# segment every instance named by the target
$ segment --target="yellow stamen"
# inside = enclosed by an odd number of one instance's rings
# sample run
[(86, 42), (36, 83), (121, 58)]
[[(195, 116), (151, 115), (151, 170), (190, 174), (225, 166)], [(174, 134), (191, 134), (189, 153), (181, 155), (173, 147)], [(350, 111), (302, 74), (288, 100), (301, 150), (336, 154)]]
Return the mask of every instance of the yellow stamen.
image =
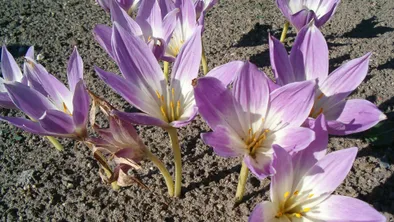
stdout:
[(280, 210), (275, 216), (277, 218), (279, 218), (283, 216), (283, 214)]
[(298, 213), (294, 213), (294, 216), (298, 218), (302, 218), (302, 214)]
[(322, 93), (318, 96), (317, 100), (318, 98), (318, 100), (322, 98), (324, 94)]
[(172, 95), (172, 100), (176, 101), (175, 100), (175, 91), (173, 87), (171, 91)]
[(160, 98), (161, 100), (161, 96), (160, 93), (156, 90), (156, 94), (159, 100)]
[(284, 198), (288, 198), (290, 194), (291, 193), (287, 191), (286, 193), (285, 191)]
[(303, 212), (305, 212), (305, 213), (310, 211), (310, 208), (305, 208), (304, 207)]
[(160, 98), (162, 103), (164, 104), (164, 96), (162, 94)]
[(296, 196), (300, 193), (299, 192), (298, 190), (294, 192), (293, 195)]
[(180, 112), (181, 104), (179, 100), (177, 102), (176, 113), (176, 117), (179, 118), (180, 116)]
[(64, 113), (68, 114), (68, 115), (72, 116), (71, 112), (69, 110), (64, 102), (63, 103), (63, 109)]
[(160, 106), (160, 109), (164, 118), (166, 119), (167, 122), (168, 120), (164, 106)]
[(312, 198), (314, 195), (315, 194), (310, 194), (309, 193), (308, 198)]
[(175, 116), (174, 105), (173, 101), (170, 102), (171, 112), (171, 116), (172, 120), (175, 120)]

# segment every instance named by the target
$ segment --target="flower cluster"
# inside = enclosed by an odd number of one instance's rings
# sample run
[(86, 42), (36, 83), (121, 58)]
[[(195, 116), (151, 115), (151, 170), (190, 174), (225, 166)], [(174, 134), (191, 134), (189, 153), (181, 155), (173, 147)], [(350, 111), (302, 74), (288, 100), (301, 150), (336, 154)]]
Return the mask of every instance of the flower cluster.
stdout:
[[(219, 1), (211, 0), (97, 0), (98, 4), (111, 15), (112, 26), (98, 24), (93, 31), (95, 39), (119, 67), (121, 75), (95, 67), (96, 74), (111, 88), (140, 112), (126, 112), (119, 110), (86, 88), (83, 78), (83, 62), (75, 47), (70, 58), (67, 70), (68, 88), (34, 60), (34, 49), (30, 48), (26, 54), (22, 72), (4, 45), (2, 49), (0, 88), (0, 108), (17, 109), (24, 113), (27, 118), (4, 116), (0, 119), (29, 132), (47, 137), (61, 151), (61, 146), (52, 136), (75, 139), (88, 146), (101, 166), (100, 174), (104, 181), (111, 184), (114, 189), (135, 183), (146, 186), (127, 172), (131, 169), (140, 169), (143, 160), (150, 160), (157, 166), (165, 180), (170, 196), (180, 197), (182, 176), (181, 149), (176, 129), (187, 126), (199, 113), (213, 131), (200, 134), (204, 143), (212, 147), (216, 154), (223, 157), (242, 157), (242, 164), (236, 196), (236, 204), (242, 201), (249, 171), (260, 180), (271, 177), (270, 200), (258, 204), (250, 216), (249, 221), (385, 221), (384, 217), (366, 203), (356, 199), (332, 194), (345, 178), (350, 170), (356, 157), (357, 148), (349, 148), (327, 154), (328, 135), (347, 135), (367, 130), (387, 117), (371, 102), (361, 99), (346, 99), (366, 77), (371, 53), (349, 61), (329, 74), (329, 50), (325, 39), (319, 28), (331, 18), (339, 4), (339, 0), (276, 0), (277, 6), (288, 20), (280, 41), (269, 35), (270, 59), (275, 82), (249, 61), (235, 61), (216, 67), (209, 72), (202, 42), (205, 13)], [(147, 147), (134, 128), (135, 124), (161, 127), (169, 134), (174, 156), (175, 182), (164, 164)], [(283, 43), (289, 24), (295, 27), (297, 34), (289, 55)], [(109, 124), (108, 129), (96, 123), (97, 107)], [(203, 67), (205, 76), (199, 78), (200, 63)]]

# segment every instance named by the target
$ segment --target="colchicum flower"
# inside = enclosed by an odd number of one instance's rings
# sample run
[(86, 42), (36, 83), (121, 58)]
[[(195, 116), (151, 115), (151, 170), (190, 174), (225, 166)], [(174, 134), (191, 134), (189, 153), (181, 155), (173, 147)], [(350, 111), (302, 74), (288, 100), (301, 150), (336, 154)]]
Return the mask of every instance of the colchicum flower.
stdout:
[(298, 30), (299, 30), (313, 20), (314, 20), (317, 27), (321, 27), (328, 21), (329, 21), (335, 12), (340, 0), (276, 0), (276, 4), (282, 13), (293, 26)]
[[(164, 57), (164, 53), (171, 39), (171, 36), (174, 30), (176, 22), (176, 15), (179, 10), (174, 8), (170, 11), (161, 8), (157, 0), (147, 0), (142, 2), (135, 21), (128, 15), (126, 11), (121, 8), (114, 0), (111, 5), (111, 14), (112, 22), (117, 24), (131, 34), (140, 38), (148, 45), (158, 60), (162, 59), (165, 60), (173, 60), (173, 58)], [(113, 51), (111, 44), (112, 28), (106, 25), (99, 24), (95, 27), (93, 32), (96, 40), (111, 57), (114, 58)]]
[(88, 119), (89, 105), (90, 100), (83, 81), (83, 63), (81, 58), (75, 48), (70, 58), (67, 71), (69, 86), (68, 88), (53, 76), (46, 71), (44, 67), (28, 57), (26, 57), (25, 70), (30, 86), (17, 82), (4, 83), (4, 85), (14, 105), (32, 119), (30, 120), (18, 117), (0, 117), (0, 119), (34, 134), (65, 137), (69, 137), (83, 140), (87, 135), (86, 127)]
[(287, 153), (280, 147), (275, 144), (273, 148), (275, 152), (274, 167), (277, 173), (271, 178), (270, 193), (270, 197), (271, 201), (264, 201), (256, 206), (249, 218), (249, 222), (290, 222), (331, 221), (346, 221), (363, 222), (367, 221), (382, 222), (386, 221), (385, 217), (364, 202), (354, 198), (332, 194), (345, 178), (349, 172), (355, 159), (357, 152), (357, 148), (350, 148), (334, 152), (326, 155), (326, 149), (321, 149), (321, 146), (309, 147), (292, 156)]
[(112, 3), (114, 2), (118, 3), (120, 7), (121, 7), (126, 11), (131, 13), (137, 11), (138, 8), (141, 2), (141, 0), (96, 0), (96, 1), (105, 11), (110, 12), (111, 6)]
[(211, 9), (214, 5), (218, 3), (219, 0), (193, 0), (194, 2), (197, 18), (200, 18), (201, 14), (206, 12)]
[(322, 34), (314, 24), (310, 24), (302, 29), (297, 36), (289, 57), (282, 43), (273, 37), (270, 37), (270, 53), (271, 65), (278, 84), (283, 86), (287, 84), (300, 81), (317, 79), (318, 83), (314, 105), (307, 121), (313, 121), (319, 114), (323, 113), (328, 121), (328, 133), (334, 135), (345, 135), (359, 132), (367, 130), (386, 118), (386, 117), (376, 106), (367, 100), (357, 99), (345, 100), (346, 97), (352, 93), (364, 79), (367, 76), (369, 59), (371, 54), (369, 53), (359, 58), (352, 60), (341, 66), (328, 75), (329, 64), (328, 47), (326, 42)]
[(202, 133), (202, 139), (206, 144), (212, 146), (216, 154), (225, 157), (243, 156), (246, 165), (260, 180), (276, 172), (272, 167), (273, 150), (271, 145), (279, 144), (288, 152), (293, 153), (303, 149), (309, 145), (315, 138), (313, 131), (307, 128), (299, 127), (308, 116), (313, 104), (315, 85), (315, 81), (308, 81), (290, 84), (277, 89), (268, 77), (253, 64), (246, 62), (236, 78), (232, 89), (228, 89), (225, 85), (216, 78), (208, 77), (199, 78), (193, 82), (196, 103), (200, 114), (214, 132)]
[[(5, 108), (11, 109), (15, 109), (17, 108), (14, 104), (10, 98), (4, 85), (5, 83), (9, 83), (18, 82), (27, 85), (27, 79), (22, 73), (15, 60), (8, 50), (7, 50), (6, 46), (2, 46), (1, 59), (1, 71), (3, 78), (0, 77), (0, 107)], [(34, 53), (34, 48), (30, 47), (27, 52), (26, 57), (32, 57)]]
[(127, 119), (136, 124), (153, 125), (164, 127), (180, 127), (186, 125), (193, 120), (197, 113), (197, 109), (195, 105), (193, 90), (191, 83), (193, 79), (197, 77), (198, 73), (201, 56), (201, 27), (197, 29), (191, 38), (185, 44), (176, 60), (173, 68), (169, 86), (158, 62), (148, 47), (141, 39), (130, 34), (116, 23), (114, 23), (112, 44), (116, 61), (124, 77), (95, 68), (99, 77), (130, 103), (145, 113), (126, 113), (116, 111), (116, 115), (122, 118)]

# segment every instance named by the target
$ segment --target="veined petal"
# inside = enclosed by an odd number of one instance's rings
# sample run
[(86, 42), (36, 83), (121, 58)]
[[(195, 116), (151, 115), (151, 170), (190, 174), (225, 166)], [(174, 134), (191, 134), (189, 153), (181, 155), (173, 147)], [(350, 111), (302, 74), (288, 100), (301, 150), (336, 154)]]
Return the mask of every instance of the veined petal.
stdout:
[(243, 128), (248, 128), (241, 125), (246, 123), (243, 123), (240, 120), (237, 113), (242, 111), (238, 104), (236, 104), (234, 99), (231, 93), (218, 79), (211, 77), (203, 77), (195, 80), (194, 85), (194, 93), (196, 104), (199, 110), (200, 114), (211, 128), (211, 129), (215, 130), (218, 125), (222, 125), (226, 127), (229, 127), (235, 132), (242, 137), (246, 132), (243, 131)]
[(13, 109), (17, 108), (12, 101), (9, 96), (7, 92), (0, 92), (0, 108)]
[(339, 5), (340, 1), (341, 0), (331, 0), (327, 1), (322, 1), (322, 3), (324, 4), (320, 5), (318, 12), (315, 12), (319, 15), (316, 21), (315, 22), (316, 26), (319, 27), (323, 26), (325, 23), (329, 21), (335, 12), (338, 5)]
[(99, 24), (95, 26), (93, 30), (93, 34), (95, 39), (100, 45), (108, 54), (113, 60), (114, 58), (114, 54), (112, 49), (111, 40), (112, 32), (112, 28), (106, 25), (100, 24)]
[(156, 0), (143, 0), (138, 11), (138, 16), (137, 14), (136, 20), (141, 27), (144, 31), (145, 37), (147, 38), (150, 36), (157, 38), (163, 38), (163, 20), (159, 4)]
[(156, 97), (152, 97), (152, 95), (143, 88), (145, 87), (140, 87), (128, 80), (124, 78), (113, 73), (107, 72), (95, 66), (95, 70), (99, 77), (115, 91), (120, 95), (127, 101), (137, 108), (153, 116), (158, 117), (162, 116), (159, 106), (156, 101)]
[(154, 98), (156, 97), (156, 90), (163, 94), (168, 86), (163, 73), (155, 57), (147, 45), (139, 38), (127, 33), (127, 32), (115, 22), (112, 39), (112, 44), (116, 59), (116, 61), (122, 73), (127, 80), (131, 81), (142, 88)]
[(304, 149), (309, 146), (311, 142), (315, 140), (315, 133), (310, 129), (302, 127), (287, 127), (276, 132), (275, 132), (273, 136), (275, 137), (273, 143), (277, 144), (287, 151), (288, 153), (293, 154)]
[(166, 15), (163, 19), (163, 38), (167, 44), (170, 42), (171, 37), (176, 25), (176, 19), (178, 12), (179, 14), (179, 9), (175, 9), (166, 14)]
[(86, 90), (83, 80), (80, 80), (76, 85), (75, 90), (73, 94), (74, 95), (73, 100), (73, 112), (72, 114), (73, 118), (73, 122), (76, 127), (79, 128), (85, 129), (87, 127), (88, 117), (89, 119), (90, 98)]
[(46, 97), (35, 90), (23, 84), (16, 82), (9, 84), (4, 84), (12, 101), (18, 108), (29, 116), (35, 119), (39, 119), (48, 109), (57, 109)]
[(184, 97), (188, 92), (192, 91), (192, 80), (197, 78), (201, 60), (202, 49), (201, 40), (201, 27), (198, 27), (193, 34), (189, 39), (182, 47), (174, 63), (171, 75), (171, 87), (175, 89), (175, 92), (179, 95), (174, 95), (177, 101), (181, 95), (180, 94), (181, 92)]
[(1, 61), (0, 66), (1, 64), (1, 70), (3, 77), (6, 81), (13, 82), (13, 81), (20, 82), (23, 76), (21, 71), (18, 65), (15, 60), (11, 54), (7, 49), (6, 46), (3, 46), (2, 49), (1, 57)]
[(327, 152), (328, 138), (328, 133), (326, 124), (326, 120), (323, 114), (320, 114), (317, 119), (309, 122), (311, 124), (306, 126), (307, 127), (314, 131), (315, 135), (315, 140), (312, 141), (308, 147), (297, 153), (292, 157), (293, 164), (295, 176), (294, 177), (294, 185), (298, 184), (299, 180), (304, 176), (307, 171), (321, 159), (325, 156)]
[(265, 126), (272, 131), (275, 131), (287, 126), (299, 126), (305, 121), (309, 114), (314, 102), (315, 86), (315, 81), (305, 81), (301, 82), (291, 83), (284, 86), (273, 91), (270, 98), (271, 102), (270, 107), (266, 120)]
[(345, 124), (339, 128), (335, 128), (336, 124), (329, 124), (329, 133), (333, 135), (346, 135), (364, 131), (372, 127), (381, 121), (387, 118), (374, 104), (366, 100), (358, 99), (351, 100), (343, 101), (332, 107), (326, 113), (328, 120), (334, 120), (343, 124)]
[(201, 134), (201, 137), (205, 144), (211, 146), (216, 154), (223, 157), (234, 157), (239, 156), (244, 154), (246, 150), (244, 142), (233, 132), (229, 129), (224, 126), (220, 125), (216, 127), (214, 132), (204, 133)]
[(66, 135), (73, 134), (74, 132), (74, 125), (73, 120), (71, 116), (63, 112), (56, 110), (47, 110), (42, 117), (38, 120), (41, 126), (47, 131), (58, 134), (62, 134)]
[(113, 112), (112, 110), (113, 115), (114, 115), (121, 119), (125, 121), (129, 121), (133, 123), (134, 124), (149, 125), (163, 127), (169, 127), (170, 125), (166, 122), (161, 119), (153, 117), (143, 113), (128, 113), (114, 110)]
[(218, 66), (208, 72), (206, 76), (214, 77), (220, 80), (226, 87), (234, 81), (235, 79), (239, 74), (245, 62), (241, 61), (233, 61), (222, 65)]
[(232, 92), (236, 101), (241, 105), (243, 112), (241, 115), (244, 119), (241, 121), (246, 121), (249, 128), (244, 129), (245, 133), (251, 126), (255, 132), (259, 129), (262, 124), (262, 121), (266, 116), (269, 104), (270, 96), (269, 85), (264, 73), (257, 68), (256, 66), (249, 62), (246, 62), (241, 70), (239, 75), (235, 79)]
[(318, 79), (318, 82), (322, 82), (327, 78), (329, 65), (328, 63), (329, 59), (328, 50), (328, 46), (324, 37), (318, 28), (312, 23), (311, 23), (300, 30), (297, 36), (293, 46), (291, 50), (290, 56), (290, 60), (294, 71), (295, 80), (297, 81)]
[(195, 9), (192, 0), (175, 0), (175, 6), (180, 9), (180, 13), (181, 12), (179, 17), (182, 25), (183, 33), (186, 34), (191, 31), (194, 30), (197, 25), (197, 19)]
[[(272, 222), (270, 221), (280, 222), (280, 220), (278, 218), (276, 221), (275, 215), (277, 214), (277, 210), (275, 205), (274, 204), (274, 203), (268, 201), (264, 201), (264, 202), (258, 204), (254, 209), (249, 217), (248, 222)], [(283, 220), (285, 221), (289, 221), (288, 218), (287, 220)]]
[(35, 122), (24, 118), (16, 117), (4, 117), (0, 116), (0, 120), (5, 121), (17, 127), (34, 134), (41, 135), (53, 135), (44, 129), (42, 127), (38, 122)]
[(269, 38), (269, 44), (270, 60), (272, 68), (274, 74), (276, 79), (276, 83), (282, 86), (283, 85), (294, 82), (302, 80), (305, 80), (304, 75), (300, 76), (295, 76), (293, 70), (292, 66), (291, 66), (288, 54), (283, 44), (278, 40), (274, 37), (270, 35)]
[(290, 21), (294, 27), (298, 30), (300, 30), (311, 21), (314, 19), (315, 20), (316, 20), (316, 16), (314, 12), (310, 10), (306, 9), (304, 9), (290, 16)]
[(143, 37), (143, 33), (139, 24), (130, 17), (125, 10), (121, 8), (119, 4), (116, 1), (112, 0), (111, 7), (111, 18), (113, 23), (116, 23), (129, 33), (134, 36)]
[[(336, 151), (327, 155), (317, 162), (304, 176), (296, 187), (296, 190), (300, 191), (301, 195), (304, 192), (308, 192), (308, 194), (312, 194), (318, 200), (322, 201), (324, 196), (328, 197), (342, 182), (346, 177), (352, 167), (354, 161), (356, 157), (357, 152), (357, 148), (353, 147), (342, 150)], [(311, 201), (303, 206), (308, 208), (314, 206), (318, 203), (312, 199)]]
[(307, 213), (308, 218), (309, 218), (313, 221), (321, 221), (334, 222), (338, 221), (357, 222), (385, 222), (386, 218), (380, 213), (373, 208), (368, 204), (358, 199), (344, 196), (332, 195), (317, 206), (311, 209), (311, 211)]
[(75, 46), (72, 54), (70, 58), (68, 63), (67, 74), (70, 92), (74, 92), (75, 90), (76, 84), (81, 80), (83, 80), (83, 63), (82, 59), (79, 54), (76, 47)]
[(368, 70), (368, 66), (371, 53), (367, 53), (367, 54), (359, 58), (352, 60), (341, 66), (332, 72), (325, 81), (321, 84), (319, 84), (321, 90), (327, 97), (334, 96), (336, 101), (340, 101), (347, 97), (353, 90), (357, 88), (367, 75)]
[(273, 175), (271, 179), (270, 192), (270, 198), (273, 203), (280, 203), (284, 202), (287, 197), (286, 193), (291, 194), (292, 192), (294, 174), (293, 169), (293, 165), (291, 160), (291, 156), (287, 152), (287, 151), (278, 145), (274, 145), (273, 148), (274, 151), (273, 166), (276, 172), (274, 176)]
[(263, 153), (256, 153), (255, 157), (253, 157), (247, 154), (244, 155), (244, 161), (250, 171), (260, 180), (262, 180), (269, 176), (274, 175), (275, 171), (272, 165), (273, 163), (273, 158), (271, 155)]

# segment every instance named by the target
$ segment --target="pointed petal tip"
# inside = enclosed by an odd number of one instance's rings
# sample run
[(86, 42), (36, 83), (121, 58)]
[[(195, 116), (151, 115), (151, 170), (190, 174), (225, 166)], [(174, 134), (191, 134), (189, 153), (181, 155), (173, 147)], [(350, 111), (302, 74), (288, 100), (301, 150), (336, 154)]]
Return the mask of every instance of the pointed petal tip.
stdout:
[(382, 121), (387, 119), (387, 116), (382, 112), (380, 116), (379, 117), (379, 121)]

